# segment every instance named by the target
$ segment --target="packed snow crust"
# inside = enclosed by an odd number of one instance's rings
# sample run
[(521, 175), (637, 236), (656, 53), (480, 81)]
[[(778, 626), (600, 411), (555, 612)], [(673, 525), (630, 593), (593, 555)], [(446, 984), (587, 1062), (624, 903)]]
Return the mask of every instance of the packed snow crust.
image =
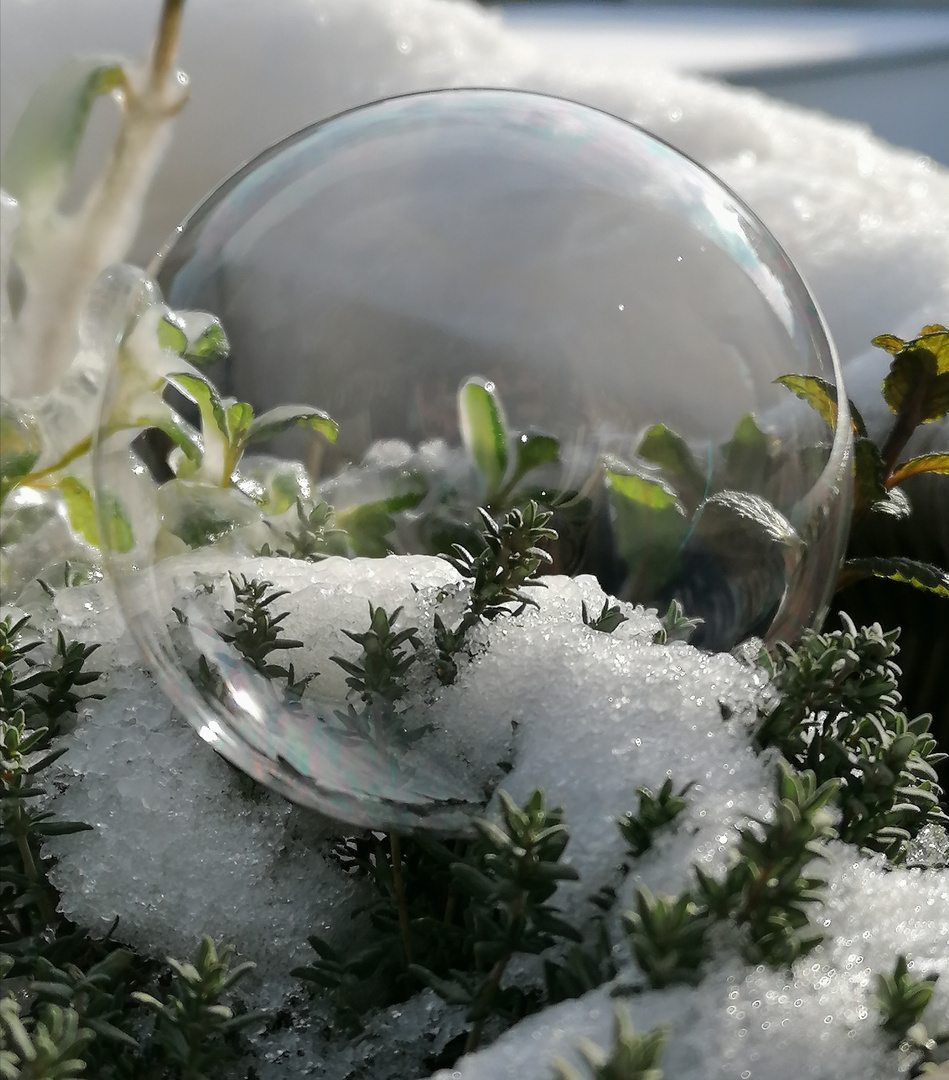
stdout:
[[(563, 804), (572, 837), (564, 857), (580, 872), (580, 882), (562, 885), (557, 904), (577, 924), (591, 916), (587, 898), (611, 880), (625, 852), (615, 820), (636, 805), (636, 786), (658, 787), (669, 774), (677, 785), (693, 784), (681, 823), (638, 862), (619, 899), (628, 908), (637, 883), (658, 894), (676, 894), (689, 885), (692, 865), (720, 873), (746, 817), (770, 814), (775, 762), (750, 750), (747, 725), (767, 684), (761, 671), (727, 654), (709, 655), (684, 644), (652, 645), (656, 613), (625, 606), (628, 621), (608, 636), (583, 624), (580, 605), (599, 612), (605, 598), (593, 578), (551, 578), (535, 594), (538, 606), (479, 630), (473, 659), (427, 711), (441, 726), (441, 752), (484, 765), (505, 756), (513, 766), (502, 784), (519, 801), (540, 785), (552, 804)], [(308, 933), (342, 944), (365, 929), (350, 913), (369, 897), (326, 856), (329, 838), (352, 831), (252, 788), (174, 715), (131, 654), (123, 624), (100, 585), (60, 591), (57, 621), (69, 635), (103, 643), (94, 660), (105, 670), (106, 700), (88, 702), (68, 737), (56, 813), (95, 825), (94, 831), (51, 842), (58, 861), (53, 875), (69, 917), (102, 931), (118, 916), (117, 938), (143, 950), (185, 956), (205, 931), (222, 936), (259, 965), (252, 1001), (275, 1009), (293, 996), (290, 968), (308, 960)], [(891, 970), (898, 952), (907, 953), (916, 972), (941, 975), (930, 1015), (949, 1015), (949, 869), (889, 869), (837, 843), (829, 850), (827, 904), (816, 914), (827, 940), (787, 975), (747, 967), (726, 952), (714, 961), (701, 985), (621, 998), (640, 1031), (662, 1023), (672, 1032), (663, 1061), (667, 1076), (688, 1080), (718, 1076), (762, 1080), (892, 1080), (898, 1066), (878, 1030), (873, 995), (876, 973)], [(444, 561), (421, 556), (302, 564), (283, 559), (217, 560), (205, 555), (169, 559), (162, 573), (186, 594), (189, 582), (215, 580), (227, 606), (228, 571), (290, 587), (286, 630), (309, 643), (290, 657), (304, 670), (333, 671), (327, 656), (349, 643), (340, 630), (365, 626), (368, 598), (429, 633), (431, 588), (450, 589), (457, 575)], [(427, 992), (374, 1017), (361, 1041), (333, 1040), (331, 1013), (321, 1024), (297, 1008), (297, 1022), (264, 1045), (261, 1076), (379, 1077), (426, 1076), (425, 1061), (464, 1027), (462, 1016)], [(553, 1056), (571, 1057), (581, 1035), (608, 1046), (616, 1001), (607, 987), (526, 1019), (492, 1045), (464, 1059), (442, 1080), (547, 1080)], [(617, 933), (621, 986), (643, 981)]]

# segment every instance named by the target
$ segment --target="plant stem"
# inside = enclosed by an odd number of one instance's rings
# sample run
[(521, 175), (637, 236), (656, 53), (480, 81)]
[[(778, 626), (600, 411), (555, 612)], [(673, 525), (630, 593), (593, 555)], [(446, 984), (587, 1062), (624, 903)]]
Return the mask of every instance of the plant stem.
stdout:
[(398, 913), (400, 931), (405, 959), (406, 969), (413, 961), (409, 916), (402, 867), (401, 847), (399, 837), (394, 833), (389, 834), (392, 865), (393, 884)]
[(45, 393), (57, 382), (72, 361), (76, 348), (78, 319), (96, 278), (105, 267), (124, 259), (139, 224), (144, 198), (170, 139), (170, 122), (189, 99), (184, 84), (172, 79), (170, 71), (175, 54), (184, 0), (166, 0), (150, 67), (144, 79), (126, 78), (120, 92), (123, 112), (120, 130), (108, 163), (76, 216), (63, 222), (48, 245), (21, 268), (27, 281), (26, 297), (17, 321), (24, 332), (18, 346), (31, 361), (32, 383), (22, 391), (28, 394)]
[(922, 378), (914, 391), (901, 405), (896, 421), (881, 450), (884, 466), (884, 483), (890, 488), (889, 480), (898, 462), (898, 458), (921, 421), (926, 402), (931, 392), (930, 378)]
[(499, 986), (505, 970), (512, 956), (512, 950), (508, 949), (496, 962), (493, 968), (477, 1003), (477, 1016), (468, 1035), (465, 1046), (465, 1053), (471, 1053), (476, 1049), (480, 1042), (486, 1020), (489, 1014), (489, 1010)]
[(74, 460), (90, 452), (92, 445), (92, 435), (87, 435), (72, 447), (55, 463), (45, 468), (29, 474), (20, 481), (21, 486), (41, 486), (37, 482), (63, 469)]
[(184, 0), (165, 0), (161, 14), (158, 32), (152, 55), (150, 92), (158, 94), (162, 91), (175, 59), (180, 32), (184, 4)]
[(36, 864), (29, 842), (28, 831), (24, 823), (22, 808), (18, 805), (14, 809), (13, 826), (18, 850), (23, 864), (25, 876), (37, 890), (37, 901), (40, 911), (47, 925), (51, 925), (55, 918), (55, 908), (51, 903), (45, 886), (45, 882)]

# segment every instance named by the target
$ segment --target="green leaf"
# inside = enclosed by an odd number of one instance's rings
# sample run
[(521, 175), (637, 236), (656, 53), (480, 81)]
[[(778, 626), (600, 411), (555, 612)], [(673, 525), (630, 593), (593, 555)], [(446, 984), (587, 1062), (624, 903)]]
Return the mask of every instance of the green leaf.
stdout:
[[(882, 387), (884, 397), (892, 412), (896, 414), (906, 413), (915, 424), (934, 422), (949, 413), (949, 361), (945, 366), (941, 365), (939, 355), (928, 347), (914, 342), (909, 344), (895, 355)], [(934, 345), (940, 354), (949, 351), (940, 345)], [(949, 337), (941, 334), (933, 337)]]
[(726, 466), (727, 484), (730, 489), (745, 490), (759, 490), (773, 471), (775, 455), (780, 444), (778, 439), (761, 431), (752, 415), (748, 414), (741, 418), (736, 426), (731, 440), (722, 448)]
[(303, 405), (285, 405), (273, 409), (256, 418), (250, 426), (246, 440), (247, 444), (265, 441), (295, 426), (305, 426), (323, 435), (331, 442), (335, 442), (338, 434), (338, 424), (322, 410)]
[(279, 515), (291, 508), (300, 500), (308, 501), (310, 497), (311, 485), (305, 469), (300, 463), (266, 458), (246, 458), (242, 461), (238, 485), (245, 479), (259, 485), (264, 497), (264, 507), (269, 515)]
[(876, 514), (885, 514), (899, 520), (907, 518), (913, 512), (909, 499), (903, 491), (896, 487), (892, 487), (887, 492), (884, 498), (878, 500), (871, 505), (870, 510)]
[(715, 494), (703, 503), (696, 520), (695, 535), (707, 537), (714, 532), (726, 539), (730, 528), (734, 529), (737, 520), (751, 526), (770, 543), (776, 543), (793, 548), (799, 547), (801, 542), (796, 531), (787, 519), (765, 498), (743, 491), (724, 491)]
[(660, 422), (647, 430), (637, 450), (638, 456), (660, 467), (683, 501), (693, 510), (705, 496), (708, 478), (706, 469), (700, 466), (688, 445), (683, 438)]
[(353, 552), (358, 556), (378, 558), (390, 554), (393, 549), (387, 538), (395, 528), (395, 521), (392, 515), (414, 508), (420, 503), (427, 493), (427, 485), (423, 477), (413, 474), (404, 478), (393, 493), (384, 499), (359, 505), (345, 510), (336, 509), (336, 526), (345, 532)]
[(460, 428), (463, 442), (470, 456), (486, 483), (488, 497), (499, 488), (507, 471), (508, 461), (508, 436), (507, 425), (500, 399), (496, 396), (494, 383), (478, 378), (469, 378), (458, 391), (458, 407)]
[(922, 591), (949, 598), (949, 573), (933, 565), (909, 559), (892, 557), (870, 557), (847, 560), (840, 577), (839, 588), (843, 589), (857, 581), (870, 577), (877, 577), (907, 584)]
[[(63, 66), (35, 92), (22, 115), (7, 145), (0, 174), (0, 183), (20, 204), (26, 219), (31, 219), (40, 226), (57, 210), (71, 179), (79, 147), (93, 105), (97, 98), (123, 85), (126, 79), (122, 66), (113, 60), (99, 57), (74, 60)], [(33, 235), (24, 237), (28, 245), (33, 242)]]
[(656, 592), (672, 577), (678, 566), (680, 549), (689, 531), (689, 521), (684, 507), (673, 491), (663, 482), (607, 469), (605, 475), (614, 522), (614, 530), (618, 553), (626, 561), (628, 579), (632, 582), (634, 595)]
[(202, 446), (185, 426), (176, 422), (171, 416), (166, 418), (158, 417), (142, 418), (139, 422), (142, 427), (154, 427), (164, 432), (183, 453), (188, 461), (199, 465), (203, 455)]
[(100, 548), (126, 554), (134, 545), (134, 534), (130, 523), (116, 497), (107, 491), (99, 491), (96, 505), (101, 541)]
[(92, 496), (88, 489), (76, 478), (67, 476), (62, 479), (57, 486), (64, 498), (71, 528), (94, 547), (99, 548), (99, 537), (94, 504)]
[(11, 403), (4, 400), (0, 402), (0, 505), (9, 493), (29, 474), (39, 457), (42, 446), (39, 433), (32, 418), (16, 409)]
[(836, 430), (838, 409), (836, 389), (825, 380), (815, 376), (789, 374), (777, 378), (775, 382), (786, 387), (798, 397), (808, 403), (824, 420), (832, 431)]
[(887, 491), (884, 480), (885, 470), (881, 452), (875, 443), (870, 438), (858, 438), (854, 445), (854, 462), (855, 472), (854, 495), (854, 509), (856, 513), (873, 506), (876, 502), (887, 499)]
[(896, 354), (904, 348), (906, 344), (903, 340), (891, 334), (883, 334), (875, 337), (871, 340), (871, 344), (877, 347), (884, 349), (892, 354)]
[(931, 473), (949, 475), (949, 453), (933, 453), (915, 457), (900, 464), (893, 471), (888, 482), (890, 486), (902, 483), (908, 477), (924, 473)]
[[(809, 404), (824, 420), (832, 431), (836, 430), (837, 422), (838, 400), (836, 387), (821, 378), (814, 376), (788, 374), (778, 378), (775, 382), (786, 387), (797, 396)], [(851, 403), (851, 425), (855, 436), (866, 437), (867, 433), (861, 417)]]
[(880, 335), (872, 339), (872, 344), (893, 354), (897, 354), (907, 348), (922, 347), (931, 352), (937, 360), (937, 369), (940, 373), (949, 371), (949, 329), (942, 324), (931, 324), (923, 327), (917, 338), (906, 341), (890, 334)]
[(215, 428), (230, 445), (228, 438), (227, 420), (223, 403), (217, 390), (211, 382), (202, 377), (186, 373), (177, 373), (167, 376), (168, 381), (179, 388), (198, 405), (205, 428)]
[(156, 506), (165, 530), (185, 542), (189, 547), (198, 548), (218, 541), (239, 527), (258, 522), (262, 515), (259, 507), (236, 488), (220, 488), (201, 483), (175, 479), (161, 485), (156, 496)]
[(515, 440), (515, 462), (514, 475), (515, 479), (519, 479), (527, 473), (543, 465), (556, 461), (559, 456), (559, 440), (551, 436), (538, 433), (523, 433)]
[(182, 326), (175, 318), (173, 313), (169, 312), (162, 316), (157, 325), (157, 336), (160, 347), (164, 349), (169, 349), (176, 353), (179, 357), (184, 355), (188, 343), (187, 336)]
[[(127, 553), (134, 544), (134, 535), (117, 499), (109, 493), (99, 493), (98, 509), (89, 490), (76, 477), (66, 476), (59, 481), (57, 488), (64, 498), (71, 528), (93, 547)], [(100, 533), (100, 523), (106, 531), (103, 538)]]
[(357, 556), (376, 558), (383, 557), (391, 553), (393, 549), (386, 538), (395, 527), (395, 523), (384, 502), (375, 502), (361, 505), (346, 511), (337, 511), (336, 518), (337, 526), (345, 532), (352, 550)]
[[(183, 358), (199, 367), (204, 367), (225, 358), (229, 354), (230, 345), (224, 329), (218, 319), (204, 313), (188, 312), (183, 316), (188, 334), (188, 342)], [(197, 333), (191, 334), (191, 324), (200, 318), (204, 327)]]
[(254, 419), (253, 409), (248, 403), (237, 401), (228, 406), (226, 412), (226, 419), (229, 445), (234, 446), (243, 445), (247, 441), (246, 434), (251, 427)]

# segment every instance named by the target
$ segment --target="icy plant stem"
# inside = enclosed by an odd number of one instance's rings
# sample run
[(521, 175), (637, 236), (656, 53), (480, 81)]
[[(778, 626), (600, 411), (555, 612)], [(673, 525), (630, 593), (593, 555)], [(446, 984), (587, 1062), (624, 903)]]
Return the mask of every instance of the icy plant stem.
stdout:
[(92, 435), (83, 438), (72, 447), (57, 461), (51, 465), (34, 473), (28, 474), (23, 481), (26, 485), (33, 487), (41, 487), (46, 486), (42, 482), (48, 477), (60, 471), (77, 459), (91, 452), (92, 444)]
[(55, 920), (55, 909), (48, 894), (43, 877), (40, 873), (33, 856), (29, 843), (27, 830), (23, 817), (22, 807), (16, 805), (12, 825), (23, 866), (25, 876), (36, 889), (38, 906), (45, 921), (49, 924)]
[[(472, 1053), (480, 1043), (484, 1026), (490, 1012), (491, 1005), (498, 990), (505, 970), (513, 954), (513, 949), (510, 945), (495, 963), (476, 1005), (476, 1018), (466, 1040), (465, 1053)], [(526, 902), (526, 893), (522, 890), (508, 906), (512, 917), (512, 925), (516, 925), (523, 915)]]
[(892, 486), (891, 478), (903, 450), (920, 423), (930, 389), (928, 382), (922, 381), (917, 389), (901, 407), (895, 423), (886, 440), (881, 452), (884, 464), (885, 483), (888, 488)]
[(393, 885), (397, 907), (400, 930), (405, 958), (406, 968), (413, 962), (410, 931), (409, 915), (402, 868), (401, 844), (398, 836), (394, 833), (390, 833), (390, 847), (392, 858)]
[(184, 0), (165, 0), (162, 11), (152, 59), (150, 90), (157, 95), (161, 95), (173, 66), (179, 38), (184, 4)]
[(121, 128), (108, 165), (73, 220), (58, 223), (62, 243), (50, 243), (43, 255), (24, 268), (29, 288), (18, 322), (24, 329), (24, 354), (43, 359), (36, 366), (37, 388), (66, 369), (74, 354), (78, 319), (94, 280), (105, 267), (123, 258), (138, 226), (145, 195), (170, 138), (171, 122), (186, 102), (188, 94), (172, 72), (184, 0), (165, 0), (149, 70), (140, 78), (127, 78), (120, 93), (123, 111)]
[(472, 1053), (478, 1046), (481, 1039), (485, 1022), (505, 969), (511, 958), (512, 953), (509, 949), (495, 964), (477, 1004), (478, 1016), (469, 1032), (465, 1046), (465, 1053)]

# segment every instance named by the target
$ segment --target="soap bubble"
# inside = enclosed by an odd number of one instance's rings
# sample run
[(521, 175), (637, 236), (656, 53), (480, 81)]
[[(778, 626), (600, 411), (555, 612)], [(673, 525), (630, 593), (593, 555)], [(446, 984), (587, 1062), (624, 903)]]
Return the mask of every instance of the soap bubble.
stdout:
[[(849, 517), (849, 420), (836, 357), (812, 297), (779, 245), (749, 209), (709, 173), (648, 133), (610, 115), (567, 101), (515, 91), (455, 90), (411, 95), (356, 109), (302, 131), (253, 160), (214, 192), (177, 231), (157, 264), (157, 278), (182, 341), (206, 337), (208, 324), (181, 312), (212, 311), (226, 328), (230, 351), (204, 371), (221, 392), (261, 413), (295, 402), (240, 459), (209, 428), (244, 423), (237, 405), (214, 406), (196, 381), (178, 380), (168, 399), (200, 435), (191, 448), (152, 431), (137, 442), (134, 468), (158, 485), (152, 518), (138, 522), (137, 577), (119, 579), (120, 594), (134, 621), (156, 621), (169, 604), (163, 558), (211, 545), (229, 554), (304, 557), (450, 553), (456, 543), (476, 554), (482, 544), (480, 506), (497, 521), (533, 502), (552, 514), (551, 570), (595, 574), (611, 595), (665, 609), (674, 599), (700, 624), (694, 643), (726, 649), (752, 635), (792, 638), (821, 617), (832, 593)], [(302, 700), (289, 709), (259, 672), (250, 672), (192, 595), (192, 607), (152, 650), (188, 699), (205, 736), (229, 757), (295, 797), (368, 824), (454, 822), (469, 797), (447, 763), (424, 759), (424, 734), (396, 753), (310, 716)], [(360, 781), (320, 775), (333, 738)], [(101, 483), (121, 488), (122, 454), (105, 455)], [(310, 750), (290, 761), (285, 748), (300, 739)]]

